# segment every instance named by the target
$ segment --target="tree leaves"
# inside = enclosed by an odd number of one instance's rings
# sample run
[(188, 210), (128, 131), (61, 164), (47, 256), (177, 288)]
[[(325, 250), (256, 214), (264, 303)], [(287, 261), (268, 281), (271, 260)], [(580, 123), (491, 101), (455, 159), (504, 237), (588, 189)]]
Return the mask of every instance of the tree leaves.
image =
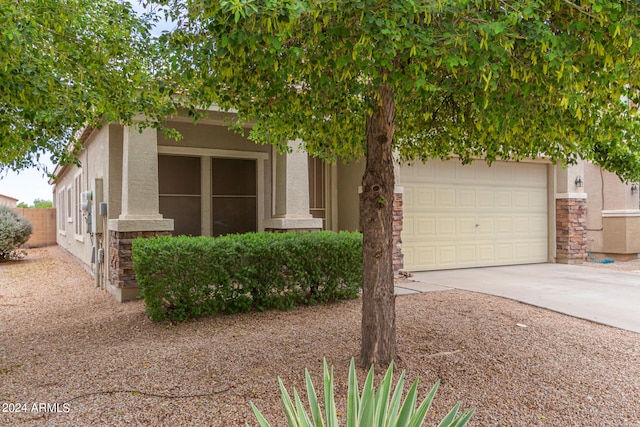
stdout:
[[(79, 127), (104, 121), (129, 122), (135, 113), (145, 113), (157, 127), (163, 115), (176, 109), (175, 93), (189, 111), (214, 103), (239, 111), (239, 123), (258, 121), (250, 137), (286, 149), (286, 140), (301, 139), (310, 152), (328, 158), (343, 157), (348, 160), (364, 155), (364, 122), (375, 104), (377, 88), (384, 84), (392, 88), (397, 108), (395, 147), (405, 160), (451, 156), (515, 159), (543, 155), (567, 163), (580, 156), (605, 165), (626, 179), (637, 179), (640, 130), (635, 108), (620, 100), (632, 99), (640, 83), (639, 11), (637, 2), (605, 0), (581, 3), (532, 0), (430, 0), (400, 1), (232, 0), (192, 2), (181, 0), (156, 0), (176, 23), (177, 30), (155, 41), (148, 33), (153, 18), (138, 19), (128, 5), (111, 0), (32, 1), (3, 0), (0, 22), (0, 78), (4, 83), (0, 99), (0, 165), (19, 169), (36, 162), (39, 155), (50, 150), (58, 160), (74, 157), (65, 145)], [(614, 151), (612, 157), (602, 150), (604, 146)]]
[(129, 122), (136, 113), (147, 113), (152, 121), (165, 112), (159, 106), (171, 104), (164, 94), (158, 91), (159, 85), (152, 72), (158, 62), (154, 60), (154, 49), (149, 33), (150, 23), (139, 19), (128, 3), (111, 0), (26, 0), (22, 1), (0, 0), (0, 26), (3, 30), (0, 39), (0, 80), (4, 83), (0, 94), (0, 169), (6, 167), (18, 169), (38, 163), (39, 155), (50, 152), (55, 162), (74, 160), (74, 145), (69, 146), (77, 130), (86, 125), (99, 125), (102, 121), (115, 122)]
[(181, 2), (181, 43), (166, 46), (179, 61), (174, 63), (173, 75), (185, 75), (185, 70), (200, 70), (191, 81), (178, 83), (192, 87), (207, 86), (209, 91), (198, 91), (190, 97), (198, 106), (213, 103), (238, 110), (241, 121), (258, 121), (250, 136), (258, 142), (283, 146), (285, 141), (301, 138), (309, 152), (328, 158), (342, 157), (350, 159), (362, 156), (364, 148), (364, 122), (376, 100), (376, 90), (383, 84), (392, 88), (397, 108), (395, 148), (405, 160), (458, 155), (466, 160), (476, 157), (510, 159), (543, 156), (566, 163), (581, 157), (605, 164), (626, 179), (635, 177), (639, 162), (635, 156), (621, 156), (626, 162), (612, 161), (592, 148), (610, 138), (617, 138), (616, 144), (606, 143), (609, 148), (626, 146), (634, 153), (640, 152), (638, 122), (629, 106), (619, 98), (640, 87), (638, 45), (638, 4), (605, 0), (580, 6), (571, 2), (530, 0), (524, 1), (373, 1), (327, 2), (308, 0), (291, 0), (287, 2), (232, 0), (203, 11)]

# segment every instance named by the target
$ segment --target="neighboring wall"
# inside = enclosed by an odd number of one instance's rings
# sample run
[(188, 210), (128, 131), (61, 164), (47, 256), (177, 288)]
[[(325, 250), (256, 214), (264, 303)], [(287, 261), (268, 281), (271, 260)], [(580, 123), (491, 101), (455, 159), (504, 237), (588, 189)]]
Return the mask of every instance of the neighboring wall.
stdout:
[(15, 209), (19, 214), (28, 218), (32, 225), (32, 234), (24, 246), (28, 248), (52, 245), (56, 244), (56, 208), (17, 208)]
[(14, 209), (17, 205), (18, 199), (17, 199), (7, 196), (0, 194), (0, 206), (5, 205), (3, 206), (8, 206)]

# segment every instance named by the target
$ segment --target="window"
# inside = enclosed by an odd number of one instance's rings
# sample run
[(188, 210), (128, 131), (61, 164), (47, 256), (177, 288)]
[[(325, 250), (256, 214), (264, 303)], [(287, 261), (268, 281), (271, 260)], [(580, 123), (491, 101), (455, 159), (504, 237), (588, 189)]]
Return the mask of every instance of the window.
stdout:
[(75, 224), (75, 232), (76, 238), (82, 238), (83, 232), (83, 228), (84, 219), (81, 211), (82, 197), (83, 188), (82, 183), (82, 175), (80, 172), (74, 179), (74, 187), (75, 191), (74, 194), (75, 208), (73, 211), (73, 216)]
[(264, 195), (264, 161), (269, 157), (268, 153), (188, 147), (158, 146), (158, 180), (160, 213), (166, 218), (174, 220), (174, 235), (194, 235), (217, 236), (235, 233), (254, 232), (261, 228), (264, 215), (264, 206), (260, 203), (263, 199), (257, 195)]
[(216, 158), (212, 158), (212, 235), (217, 236), (227, 234), (251, 232), (257, 230), (257, 184), (256, 161), (251, 159)]
[(323, 218), (323, 228), (326, 228), (326, 200), (325, 193), (326, 165), (321, 158), (309, 156), (308, 161), (309, 189), (309, 204), (310, 212), (314, 218)]
[(61, 234), (64, 234), (66, 229), (67, 216), (66, 215), (66, 204), (65, 197), (66, 191), (64, 188), (58, 192), (58, 201), (57, 205), (58, 211), (57, 210), (58, 218), (58, 229)]
[(66, 210), (67, 222), (69, 223), (73, 222), (72, 211), (72, 190), (69, 186), (66, 190)]
[(174, 219), (174, 228), (173, 235), (186, 235), (197, 236), (201, 235), (201, 162), (200, 157), (159, 155), (158, 160), (159, 190), (159, 210), (164, 217)]

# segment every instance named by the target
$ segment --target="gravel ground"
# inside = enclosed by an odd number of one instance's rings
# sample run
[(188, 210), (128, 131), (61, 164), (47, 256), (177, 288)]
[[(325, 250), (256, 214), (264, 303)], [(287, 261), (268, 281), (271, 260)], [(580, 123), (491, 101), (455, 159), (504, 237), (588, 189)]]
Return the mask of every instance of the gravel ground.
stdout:
[[(359, 350), (361, 302), (357, 300), (332, 305), (236, 315), (223, 315), (177, 325), (151, 323), (145, 316), (142, 301), (120, 304), (93, 286), (93, 279), (68, 255), (56, 246), (31, 250), (24, 261), (0, 264), (0, 425), (105, 426), (167, 425), (178, 426), (229, 426), (256, 425), (248, 403), (253, 401), (274, 425), (284, 425), (277, 383), (279, 375), (288, 387), (304, 388), (303, 370), (308, 367), (319, 390), (322, 357), (335, 366), (340, 414), (344, 414), (348, 362)], [(640, 426), (640, 335), (635, 334), (503, 299), (466, 291), (444, 291), (397, 297), (397, 330), (401, 364), (410, 379), (420, 376), (420, 397), (439, 378), (442, 382), (425, 425), (433, 425), (460, 399), (465, 407), (478, 407), (470, 426)], [(361, 383), (366, 372), (359, 371)]]

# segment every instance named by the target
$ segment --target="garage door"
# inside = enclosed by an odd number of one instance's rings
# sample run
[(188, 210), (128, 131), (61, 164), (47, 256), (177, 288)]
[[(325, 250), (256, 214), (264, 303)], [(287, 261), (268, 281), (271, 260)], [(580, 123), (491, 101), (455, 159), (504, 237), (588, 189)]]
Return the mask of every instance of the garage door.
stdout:
[(480, 160), (464, 166), (457, 160), (443, 161), (434, 161), (401, 167), (399, 185), (404, 187), (403, 207), (404, 215), (402, 236), (405, 270), (414, 271), (546, 262), (548, 257), (547, 164), (494, 162), (490, 168)]

